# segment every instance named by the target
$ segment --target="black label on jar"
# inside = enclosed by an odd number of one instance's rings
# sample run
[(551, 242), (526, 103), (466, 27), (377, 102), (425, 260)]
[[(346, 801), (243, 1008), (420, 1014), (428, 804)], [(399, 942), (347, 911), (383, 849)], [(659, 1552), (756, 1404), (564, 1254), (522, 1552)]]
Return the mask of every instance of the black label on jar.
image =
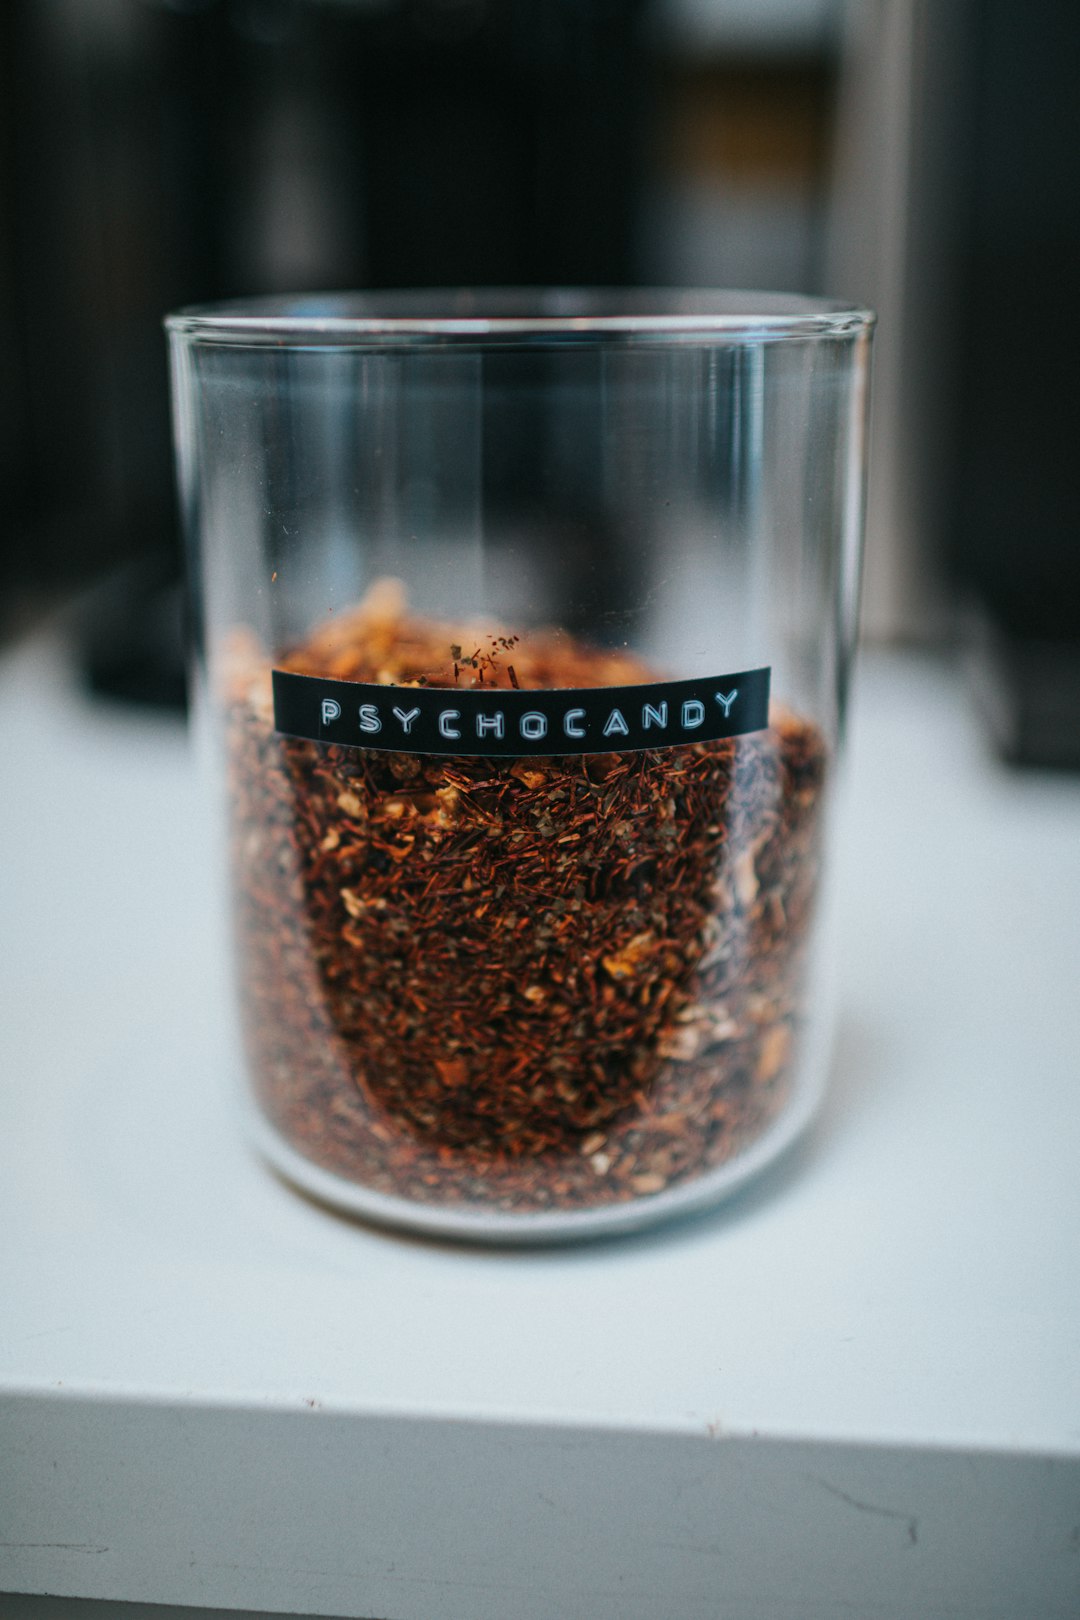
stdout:
[(717, 677), (619, 687), (533, 690), (392, 686), (336, 680), (273, 670), (275, 728), (282, 734), (320, 742), (394, 752), (507, 758), (641, 750), (728, 738), (767, 728), (770, 670), (766, 667)]

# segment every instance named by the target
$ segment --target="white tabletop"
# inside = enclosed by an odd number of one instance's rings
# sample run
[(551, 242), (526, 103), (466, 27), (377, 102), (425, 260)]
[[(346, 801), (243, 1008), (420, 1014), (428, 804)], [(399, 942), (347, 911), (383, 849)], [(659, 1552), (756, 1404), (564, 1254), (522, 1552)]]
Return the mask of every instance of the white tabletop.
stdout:
[(1077, 1615), (1080, 1598), (1080, 782), (1008, 772), (990, 757), (954, 677), (932, 661), (881, 655), (863, 661), (838, 870), (842, 964), (838, 1038), (827, 1107), (803, 1144), (717, 1213), (621, 1242), (520, 1253), (441, 1246), (366, 1229), (305, 1202), (252, 1156), (234, 1118), (228, 979), (201, 787), (181, 728), (87, 702), (68, 678), (57, 642), (42, 637), (0, 663), (0, 997), (0, 1590), (406, 1620), (656, 1620)]

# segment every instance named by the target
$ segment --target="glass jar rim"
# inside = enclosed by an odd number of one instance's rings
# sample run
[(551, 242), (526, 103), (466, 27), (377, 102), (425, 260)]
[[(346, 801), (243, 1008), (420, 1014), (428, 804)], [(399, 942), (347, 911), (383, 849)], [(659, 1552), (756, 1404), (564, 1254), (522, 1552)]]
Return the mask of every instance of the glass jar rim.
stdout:
[(440, 289), (312, 294), (244, 299), (186, 307), (165, 317), (170, 335), (201, 344), (285, 347), (357, 347), (472, 342), (484, 345), (533, 340), (539, 343), (665, 343), (856, 337), (874, 326), (874, 311), (843, 301), (774, 292), (673, 288), (518, 288)]

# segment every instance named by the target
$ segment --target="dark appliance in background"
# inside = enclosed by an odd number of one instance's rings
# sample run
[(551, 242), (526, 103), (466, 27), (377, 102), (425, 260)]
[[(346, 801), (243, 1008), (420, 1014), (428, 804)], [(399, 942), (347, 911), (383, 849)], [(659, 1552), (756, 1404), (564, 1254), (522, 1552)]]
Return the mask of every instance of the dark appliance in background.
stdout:
[(183, 702), (180, 576), (162, 314), (188, 302), (275, 291), (464, 284), (630, 284), (634, 279), (651, 85), (642, 27), (646, 0), (12, 0), (0, 9), (0, 325), (8, 364), (0, 373), (5, 418), (0, 476), (8, 520), (0, 541), (0, 603), (33, 600), (108, 574), (84, 612), (85, 661), (94, 687), (149, 702)]
[(1075, 80), (1080, 53), (1080, 8), (1071, 0), (1024, 8), (1004, 0), (967, 3), (966, 110), (955, 214), (955, 390), (951, 403), (951, 473), (947, 479), (945, 524), (953, 583), (966, 604), (973, 685), (1003, 757), (1017, 763), (1080, 769), (1080, 489), (1077, 393), (1080, 370), (1080, 332), (1074, 310), (1080, 283), (1080, 106)]

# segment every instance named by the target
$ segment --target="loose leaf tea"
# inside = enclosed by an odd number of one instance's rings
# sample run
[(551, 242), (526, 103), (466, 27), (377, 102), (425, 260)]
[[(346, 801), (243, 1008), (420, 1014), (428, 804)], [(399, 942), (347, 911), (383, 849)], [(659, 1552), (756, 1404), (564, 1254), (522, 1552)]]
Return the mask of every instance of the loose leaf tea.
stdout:
[[(816, 726), (774, 705), (768, 729), (731, 739), (621, 752), (510, 759), (389, 752), (296, 739), (275, 732), (267, 655), (239, 633), (226, 654), (233, 877), (244, 1034), (260, 1107), (305, 1158), (372, 1191), (429, 1204), (518, 1213), (582, 1209), (661, 1193), (719, 1168), (761, 1135), (788, 1102), (799, 1042), (808, 940), (818, 877), (826, 745)], [(562, 633), (479, 632), (410, 615), (398, 590), (382, 584), (355, 611), (320, 628), (276, 661), (282, 670), (387, 686), (540, 690), (627, 685), (655, 680), (655, 673), (628, 655), (589, 647)]]

